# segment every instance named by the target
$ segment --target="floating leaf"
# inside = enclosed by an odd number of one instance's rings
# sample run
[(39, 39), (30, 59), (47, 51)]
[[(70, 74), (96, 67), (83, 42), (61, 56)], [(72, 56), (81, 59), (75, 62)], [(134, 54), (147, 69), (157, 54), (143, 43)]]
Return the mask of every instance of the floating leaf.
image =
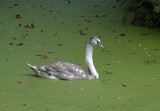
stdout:
[(18, 15), (14, 15), (16, 16), (14, 17), (18, 19), (22, 17), (21, 16), (20, 14), (16, 14)]
[(18, 84), (22, 84), (24, 82), (22, 80), (18, 80), (17, 82)]
[(10, 44), (9, 42), (9, 45), (13, 45), (12, 41)]
[(125, 36), (127, 34), (121, 33), (123, 34), (119, 34), (119, 36)]
[(123, 87), (127, 87), (127, 85), (123, 83), (122, 84)]
[(86, 35), (81, 28), (79, 31), (80, 35)]
[(119, 96), (118, 97), (117, 95), (116, 100), (121, 100), (123, 98)]
[(160, 49), (158, 48), (154, 48), (150, 50), (154, 51), (158, 51)]
[(86, 22), (91, 22), (93, 21), (87, 20), (83, 20)]
[(58, 46), (62, 46), (64, 44), (60, 43), (58, 44), (56, 45)]
[(22, 26), (26, 29), (32, 29), (36, 26), (32, 23), (31, 24), (21, 25)]
[(126, 42), (132, 42), (132, 40), (126, 40)]
[(81, 91), (85, 91), (85, 89), (84, 88), (80, 88)]
[(21, 46), (25, 43), (19, 43), (17, 44), (15, 45), (17, 46)]
[(49, 57), (45, 56), (47, 55), (41, 54), (36, 55), (40, 57), (40, 59), (45, 59)]
[(15, 5), (14, 3), (14, 6), (18, 6), (17, 2)]
[(149, 85), (148, 84), (144, 84), (144, 87), (148, 87)]
[(110, 71), (105, 71), (106, 74), (112, 74), (112, 72)]

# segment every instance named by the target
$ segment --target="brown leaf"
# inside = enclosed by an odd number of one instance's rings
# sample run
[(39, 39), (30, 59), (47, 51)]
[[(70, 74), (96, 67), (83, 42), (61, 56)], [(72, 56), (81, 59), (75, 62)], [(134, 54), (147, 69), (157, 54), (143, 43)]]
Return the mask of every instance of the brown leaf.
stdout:
[(86, 35), (81, 28), (79, 31), (80, 35)]
[(117, 100), (121, 100), (123, 98), (121, 96), (117, 96), (116, 99)]
[(36, 26), (32, 23), (30, 24), (23, 25), (24, 28), (27, 29), (32, 29)]
[(45, 56), (47, 55), (41, 54), (36, 55), (40, 57), (40, 59), (45, 59), (49, 57)]
[(48, 52), (49, 54), (53, 53), (55, 53), (50, 51)]
[(14, 15), (16, 16), (14, 17), (18, 19), (22, 17), (21, 16), (20, 14), (16, 14), (18, 15)]
[(18, 84), (22, 84), (24, 82), (22, 80), (18, 80), (17, 82)]
[(149, 85), (148, 84), (144, 84), (144, 87), (148, 87)]

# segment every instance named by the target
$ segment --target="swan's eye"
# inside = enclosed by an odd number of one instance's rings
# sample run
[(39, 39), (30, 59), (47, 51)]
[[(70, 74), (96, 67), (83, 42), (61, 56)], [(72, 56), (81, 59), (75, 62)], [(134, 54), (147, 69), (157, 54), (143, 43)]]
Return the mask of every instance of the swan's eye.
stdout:
[(100, 41), (97, 41), (97, 45), (102, 48), (104, 48)]
[(101, 42), (97, 40), (96, 43), (97, 41), (97, 45), (101, 44)]

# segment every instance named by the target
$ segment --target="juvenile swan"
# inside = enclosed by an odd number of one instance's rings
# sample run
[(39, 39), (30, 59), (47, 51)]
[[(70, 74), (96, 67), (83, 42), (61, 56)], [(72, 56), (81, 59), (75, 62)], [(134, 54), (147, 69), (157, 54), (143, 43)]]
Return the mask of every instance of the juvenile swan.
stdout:
[(35, 73), (40, 77), (42, 77), (55, 80), (59, 79), (60, 80), (80, 80), (87, 79), (89, 80), (94, 79), (98, 79), (99, 77), (99, 76), (94, 66), (92, 58), (93, 48), (94, 45), (98, 45), (99, 47), (104, 48), (99, 38), (95, 36), (94, 36), (89, 39), (89, 40), (86, 47), (86, 55), (85, 60), (86, 58), (86, 63), (88, 70), (88, 72), (86, 72), (80, 67), (76, 65), (66, 62), (59, 62), (52, 64), (42, 66), (38, 67), (30, 64), (27, 64), (33, 71)]

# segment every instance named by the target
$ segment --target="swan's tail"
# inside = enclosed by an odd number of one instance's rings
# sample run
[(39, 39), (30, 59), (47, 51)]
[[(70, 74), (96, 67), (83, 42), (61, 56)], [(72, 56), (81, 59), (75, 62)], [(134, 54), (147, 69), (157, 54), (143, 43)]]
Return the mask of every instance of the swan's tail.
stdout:
[(26, 64), (31, 68), (34, 73), (39, 74), (39, 70), (38, 70), (37, 66), (32, 65), (28, 63)]

